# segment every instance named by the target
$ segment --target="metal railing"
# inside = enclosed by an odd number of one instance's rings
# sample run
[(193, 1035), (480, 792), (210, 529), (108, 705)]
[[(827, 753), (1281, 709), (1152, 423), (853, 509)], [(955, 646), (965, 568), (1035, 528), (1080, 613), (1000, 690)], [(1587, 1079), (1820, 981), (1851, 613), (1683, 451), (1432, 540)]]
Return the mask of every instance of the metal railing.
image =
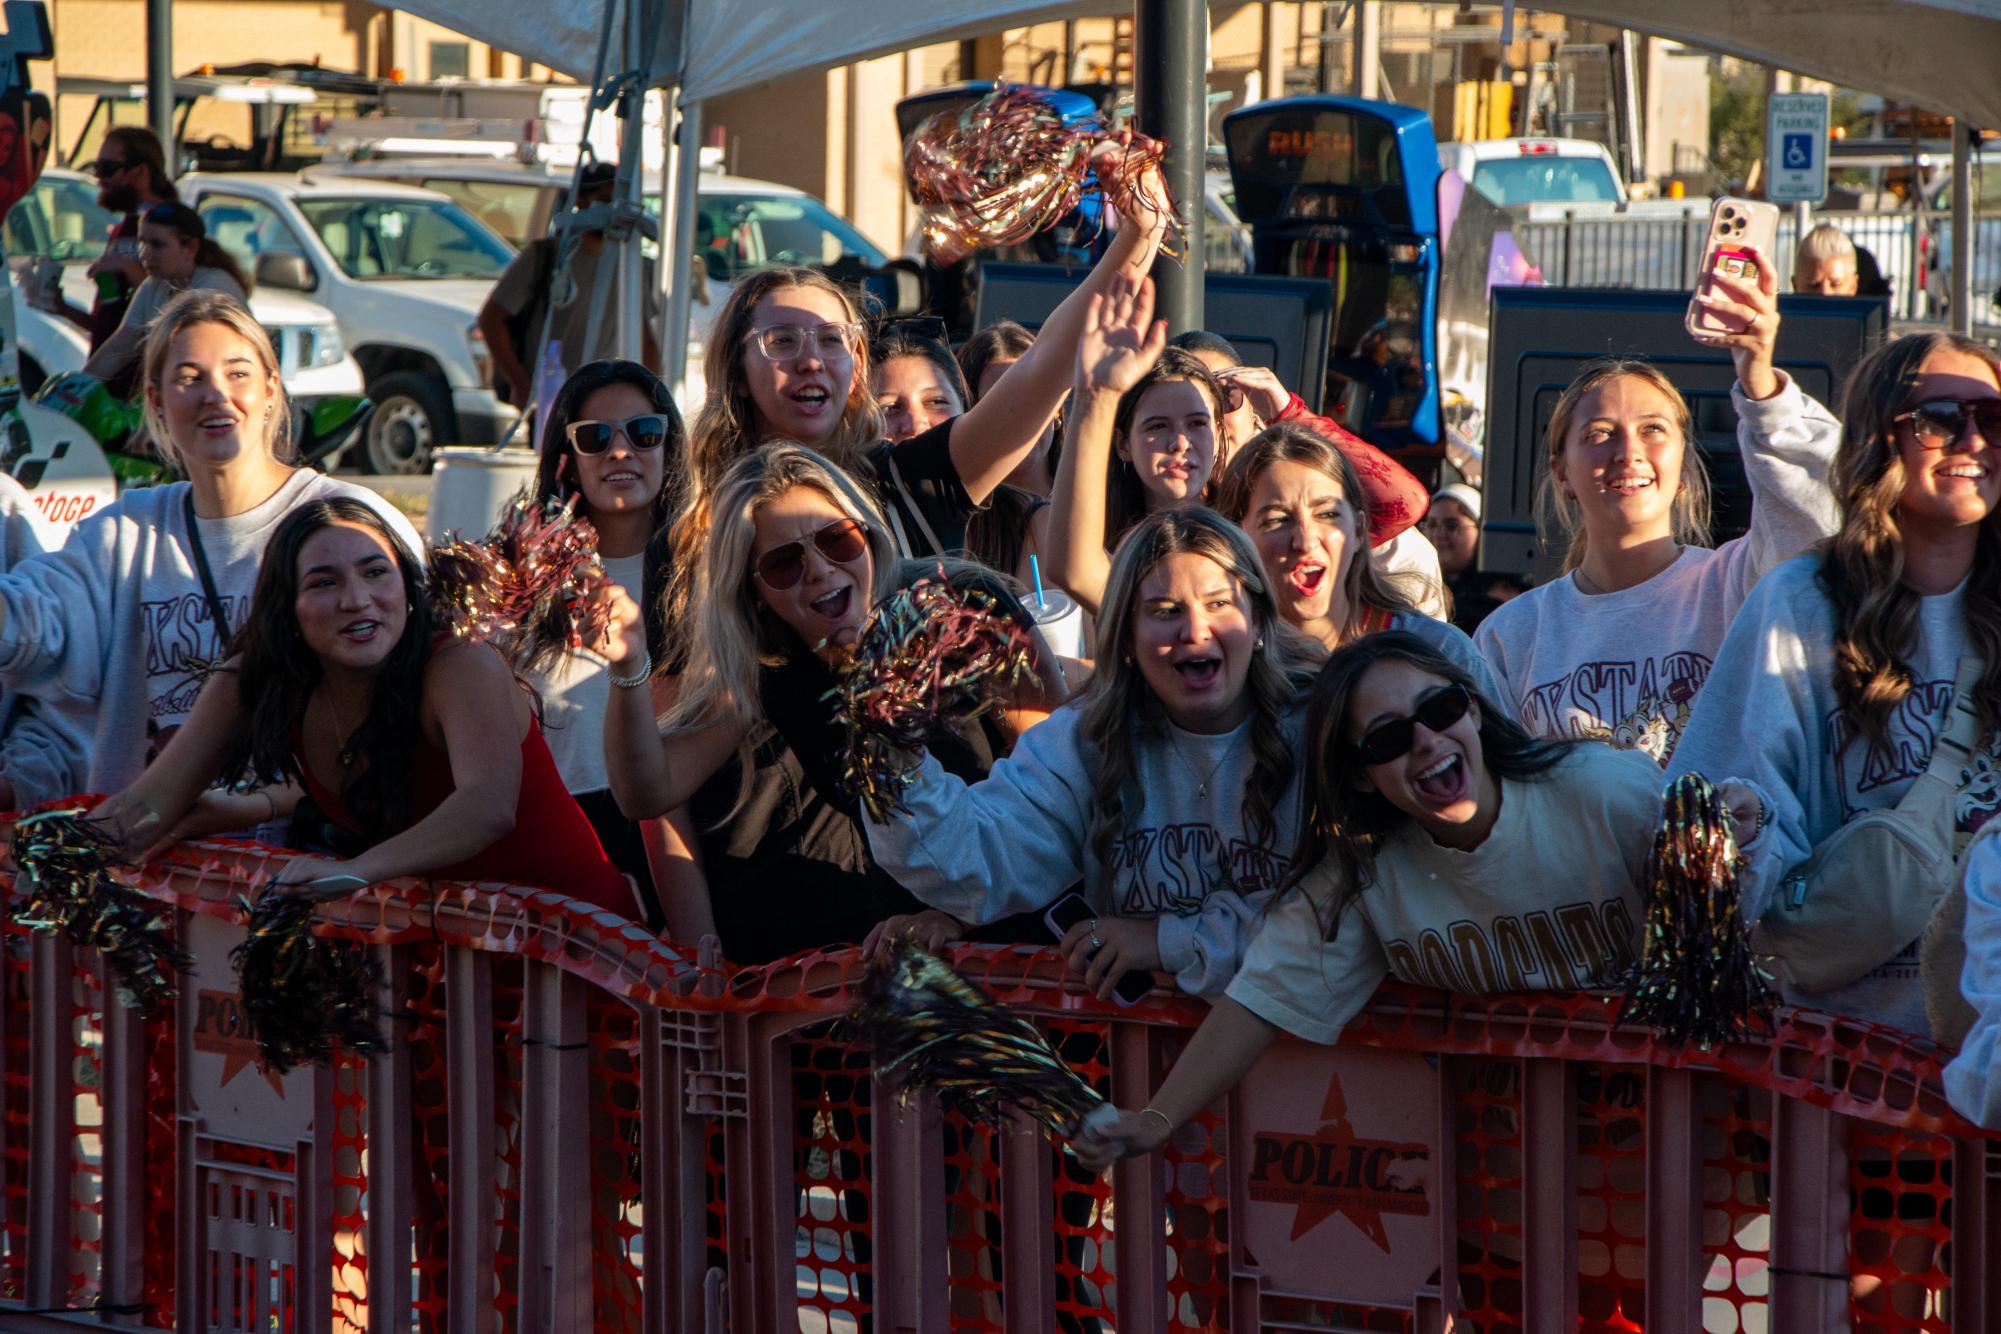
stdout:
[[(388, 1052), (277, 1078), (262, 1071), (238, 1024), (225, 950), (237, 934), (235, 898), (287, 853), (219, 842), (184, 846), (127, 878), (162, 905), (198, 966), (167, 1010), (143, 1017), (117, 1006), (92, 955), (7, 927), (0, 962), (0, 1327), (28, 1331), (75, 1329), (77, 1309), (130, 1328), (217, 1331), (897, 1331), (1484, 1330), (1813, 1331), (1868, 1327), (1941, 1333), (2001, 1329), (2001, 1147), (1945, 1107), (1929, 1043), (1810, 1012), (1789, 1012), (1769, 1041), (1707, 1052), (1656, 1047), (1597, 996), (1465, 997), (1387, 986), (1333, 1049), (1283, 1040), (1228, 1098), (1180, 1130), (1165, 1151), (1095, 1178), (1030, 1132), (972, 1124), (923, 1097), (901, 1106), (870, 1081), (868, 1056), (831, 1031), (860, 968), (849, 949), (732, 970), (558, 895), (517, 887), (397, 882), (321, 908), (323, 932), (367, 941), (384, 968), (377, 1002), (394, 1039)], [(1200, 1003), (1166, 992), (1123, 1010), (1067, 988), (1054, 951), (968, 946), (953, 952), (962, 971), (1042, 1024), (1067, 1062), (1121, 1104), (1144, 1101), (1204, 1013)]]

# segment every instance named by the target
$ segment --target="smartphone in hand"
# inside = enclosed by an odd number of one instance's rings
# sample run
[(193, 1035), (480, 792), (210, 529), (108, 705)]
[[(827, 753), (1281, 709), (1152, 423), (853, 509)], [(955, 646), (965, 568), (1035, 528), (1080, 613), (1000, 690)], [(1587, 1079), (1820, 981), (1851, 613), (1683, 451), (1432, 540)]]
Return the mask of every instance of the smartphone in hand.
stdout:
[[(1780, 214), (1777, 205), (1725, 196), (1713, 203), (1695, 294), (1705, 296), (1713, 291), (1712, 279), (1719, 274), (1754, 286), (1759, 281), (1759, 265), (1753, 250), (1770, 260), (1775, 249)], [(1684, 325), (1692, 337), (1704, 338), (1732, 332), (1692, 299)]]
[[(1059, 941), (1078, 924), (1088, 922), (1099, 916), (1080, 895), (1073, 891), (1059, 898), (1044, 914), (1045, 923), (1054, 938)], [(1130, 970), (1121, 975), (1113, 990), (1113, 999), (1122, 1006), (1129, 1006), (1146, 997), (1154, 987), (1151, 973)]]

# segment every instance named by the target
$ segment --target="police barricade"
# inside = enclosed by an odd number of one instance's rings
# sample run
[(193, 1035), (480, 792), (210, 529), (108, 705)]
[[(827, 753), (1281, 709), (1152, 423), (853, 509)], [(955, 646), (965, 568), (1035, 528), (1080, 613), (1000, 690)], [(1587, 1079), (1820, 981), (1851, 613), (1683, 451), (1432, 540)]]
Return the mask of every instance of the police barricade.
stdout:
[[(397, 881), (320, 909), (324, 931), (368, 942), (383, 967), (378, 1000), (390, 1049), (280, 1076), (263, 1069), (246, 1034), (227, 952), (241, 936), (239, 900), (288, 854), (219, 841), (185, 845), (125, 879), (162, 903), (198, 964), (175, 1001), (144, 1017), (117, 1004), (92, 953), (8, 925), (0, 964), (0, 1329), (74, 1329), (79, 1321), (157, 1330), (743, 1331), (1653, 1331), (1993, 1330), (2001, 1327), (2001, 1154), (1945, 1106), (1930, 1045), (1884, 1030), (1793, 1011), (1769, 1041), (1713, 1052), (1665, 1049), (1614, 1022), (1614, 1002), (1591, 996), (1472, 998), (1389, 985), (1334, 1049), (1283, 1040), (1230, 1096), (1177, 1133), (1167, 1150), (1094, 1177), (1030, 1130), (971, 1123), (924, 1097), (903, 1106), (871, 1081), (868, 1056), (831, 1031), (861, 966), (851, 949), (732, 970), (559, 895), (520, 887)], [(996, 996), (1036, 1018), (1070, 1065), (1123, 1105), (1141, 1104), (1202, 1016), (1201, 1004), (1164, 991), (1126, 1009), (1066, 989), (1053, 951), (962, 946), (954, 961)]]

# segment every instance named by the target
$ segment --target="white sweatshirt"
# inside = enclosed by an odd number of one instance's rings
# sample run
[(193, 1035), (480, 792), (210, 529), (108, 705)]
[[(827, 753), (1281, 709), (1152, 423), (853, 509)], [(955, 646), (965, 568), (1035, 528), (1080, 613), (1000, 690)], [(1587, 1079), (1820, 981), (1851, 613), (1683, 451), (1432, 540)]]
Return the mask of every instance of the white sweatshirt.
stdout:
[[(1747, 916), (1761, 916), (1786, 872), (1806, 861), (1814, 847), (1861, 813), (1896, 806), (1930, 762), (1933, 743), (1949, 717), (1960, 655), (1968, 649), (1963, 612), (1964, 585), (1946, 594), (1921, 599), (1918, 644), (1908, 660), (1915, 686), (1889, 723), (1890, 750), (1871, 748), (1840, 716), (1833, 685), (1834, 609), (1817, 582), (1819, 555), (1807, 554), (1780, 565), (1753, 591), (1723, 644), (1703, 696), (1671, 765), (1671, 773), (1698, 772), (1714, 782), (1743, 781), (1754, 788), (1766, 805), (1766, 825), (1745, 849), (1744, 896)], [(1919, 976), (1917, 940), (1884, 966), (1831, 996), (1788, 989), (1787, 1001), (1881, 1022), (1921, 1035), (1929, 1033)], [(1956, 828), (1968, 838), (2001, 809), (2001, 737), (1988, 737), (1976, 748), (1971, 767), (1960, 774)]]
[(1942, 1073), (1948, 1099), (1957, 1112), (1987, 1129), (2001, 1128), (2001, 821), (1990, 822), (1966, 849), (1962, 870), (1967, 910), (1965, 929), (1966, 958), (1960, 982), (1962, 994), (1977, 1016), (1959, 1051)]
[[(59, 710), (8, 689), (0, 688), (0, 772), (14, 788), (17, 810), (76, 793), (85, 768), (86, 738), (82, 729)], [(62, 544), (62, 533), (46, 522), (26, 489), (11, 476), (0, 472), (0, 574)]]
[(1308, 1040), (1332, 1045), (1386, 977), (1456, 992), (1570, 991), (1614, 987), (1639, 956), (1644, 909), (1640, 888), (1660, 806), (1659, 768), (1639, 754), (1587, 743), (1537, 777), (1502, 780), (1501, 810), (1486, 840), (1470, 852), (1442, 847), (1412, 821), (1387, 839), (1376, 860), (1373, 879), (1343, 915), (1332, 941), (1323, 928), (1339, 896), (1335, 862), (1321, 862), (1298, 887), (1276, 902), (1226, 994), (1266, 1021)]
[(1665, 570), (1640, 585), (1610, 593), (1586, 594), (1569, 574), (1500, 605), (1478, 628), (1474, 639), (1505, 688), (1522, 724), (1533, 734), (1552, 737), (1594, 737), (1647, 752), (1663, 765), (1672, 752), (1737, 609), (1766, 570), (1836, 531), (1840, 516), (1826, 478), (1842, 431), (1836, 419), (1788, 378), (1779, 395), (1757, 402), (1733, 385), (1740, 448), (1755, 499), (1750, 530), (1716, 549), (1688, 548)]
[[(89, 742), (84, 788), (115, 793), (136, 778), (184, 721), (200, 688), (196, 668), (219, 657), (224, 643), (212, 619), (189, 543), (185, 517), (188, 482), (129, 490), (111, 506), (77, 523), (63, 549), (30, 560), (0, 577), (0, 682), (40, 700), (75, 721)], [(241, 515), (195, 521), (232, 631), (246, 618), (262, 553), (275, 528), (290, 511), (308, 500), (344, 496), (361, 500), (383, 516), (414, 553), (425, 549), (408, 521), (376, 493), (308, 469), (297, 472), (266, 501)]]
[[(1097, 751), (1081, 734), (1083, 708), (1073, 703), (1023, 734), (1012, 755), (997, 762), (986, 779), (969, 787), (926, 755), (905, 798), (911, 813), (867, 824), (871, 849), (879, 865), (920, 900), (967, 922), (980, 923), (1045, 907), (1082, 879), (1084, 897), (1100, 915), (1156, 919), (1162, 965), (1185, 992), (1213, 996), (1236, 971), (1260, 907), (1284, 872), (1297, 833), (1300, 797), (1297, 768), (1272, 804), (1273, 827), (1265, 839), (1253, 842), (1244, 831), (1241, 805), (1253, 769), (1250, 720), (1228, 734), (1198, 735), (1167, 725), (1137, 734), (1130, 810), (1106, 874), (1090, 847)], [(1286, 722), (1287, 745), (1299, 745), (1299, 714)]]

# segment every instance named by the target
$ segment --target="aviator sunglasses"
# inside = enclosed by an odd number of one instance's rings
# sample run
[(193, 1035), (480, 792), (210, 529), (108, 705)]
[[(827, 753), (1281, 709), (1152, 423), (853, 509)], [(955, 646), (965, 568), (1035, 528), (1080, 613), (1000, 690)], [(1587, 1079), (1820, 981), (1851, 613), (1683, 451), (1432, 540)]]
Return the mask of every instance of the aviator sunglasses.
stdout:
[(810, 541), (827, 560), (838, 565), (846, 565), (860, 558), (867, 548), (869, 528), (852, 519), (842, 519), (813, 532), (808, 538), (785, 543), (768, 551), (755, 562), (752, 573), (770, 588), (781, 591), (796, 586), (804, 576), (806, 543)]
[(1963, 400), (1939, 398), (1924, 400), (1892, 418), (1893, 422), (1909, 421), (1914, 435), (1920, 446), (1927, 449), (1943, 449), (1963, 438), (1969, 420), (1973, 421), (1980, 436), (1990, 445), (2001, 445), (2001, 397)]
[(1415, 724), (1421, 723), (1431, 732), (1440, 733), (1451, 727), (1468, 713), (1472, 700), (1464, 686), (1454, 683), (1434, 690), (1420, 700), (1412, 716), (1385, 720), (1370, 728), (1358, 741), (1355, 748), (1366, 765), (1387, 764), (1408, 754), (1415, 742)]
[(669, 422), (663, 414), (649, 413), (635, 416), (620, 422), (582, 420), (571, 423), (565, 432), (569, 443), (579, 454), (598, 455), (610, 449), (616, 436), (623, 435), (634, 450), (650, 450), (663, 447), (670, 436)]

